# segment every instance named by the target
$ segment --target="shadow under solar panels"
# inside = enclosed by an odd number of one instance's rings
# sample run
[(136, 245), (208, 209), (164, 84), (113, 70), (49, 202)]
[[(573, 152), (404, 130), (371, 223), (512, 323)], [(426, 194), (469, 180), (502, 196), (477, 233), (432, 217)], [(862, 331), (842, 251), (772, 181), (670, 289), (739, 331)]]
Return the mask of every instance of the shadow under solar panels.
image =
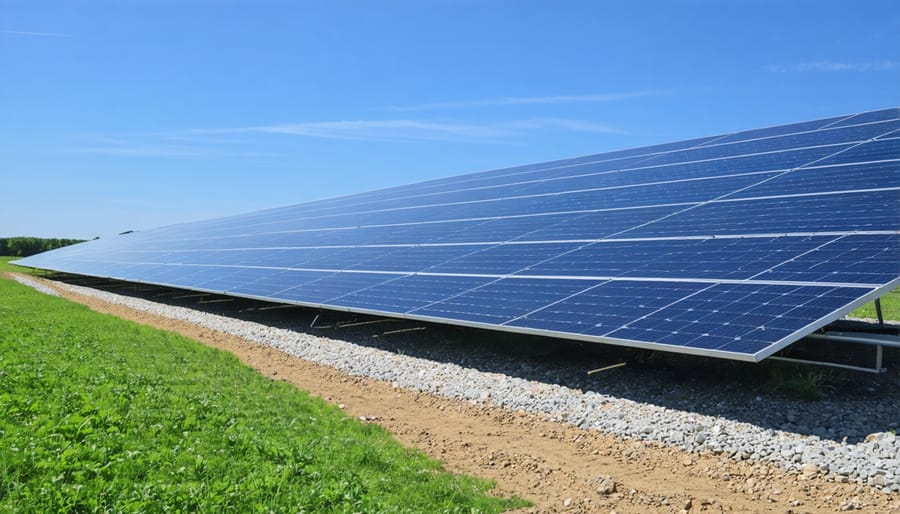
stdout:
[(15, 265), (308, 306), (758, 362), (900, 284), (900, 108), (875, 111), (469, 174), (200, 222), (182, 224), (87, 242), (15, 261)]

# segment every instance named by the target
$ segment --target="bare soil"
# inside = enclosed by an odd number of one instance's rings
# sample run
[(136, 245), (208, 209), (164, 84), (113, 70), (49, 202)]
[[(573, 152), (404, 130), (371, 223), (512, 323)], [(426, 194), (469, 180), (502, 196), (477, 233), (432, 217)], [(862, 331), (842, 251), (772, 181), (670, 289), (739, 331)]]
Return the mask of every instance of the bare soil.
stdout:
[[(57, 289), (63, 296), (98, 311), (185, 335), (202, 343), (228, 351), (272, 380), (283, 380), (341, 407), (348, 413), (368, 423), (379, 423), (406, 446), (415, 447), (443, 462), (447, 470), (479, 476), (496, 481), (496, 495), (520, 495), (536, 505), (520, 512), (622, 513), (671, 512), (759, 512), (805, 513), (857, 510), (882, 513), (900, 513), (900, 497), (855, 484), (834, 482), (832, 478), (816, 475), (792, 475), (766, 463), (736, 462), (722, 455), (694, 454), (657, 444), (616, 438), (594, 431), (581, 430), (538, 415), (456, 401), (395, 387), (388, 383), (354, 376), (219, 332)], [(53, 288), (53, 281), (42, 281)]]

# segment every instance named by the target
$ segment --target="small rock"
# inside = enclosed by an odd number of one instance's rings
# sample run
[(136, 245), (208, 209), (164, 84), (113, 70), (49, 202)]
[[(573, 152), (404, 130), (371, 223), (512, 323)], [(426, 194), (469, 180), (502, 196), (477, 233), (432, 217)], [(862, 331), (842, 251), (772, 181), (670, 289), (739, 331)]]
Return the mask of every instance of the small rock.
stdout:
[(616, 484), (611, 476), (602, 475), (597, 477), (596, 481), (597, 485), (597, 493), (602, 496), (606, 496), (612, 494), (616, 492)]
[(685, 501), (683, 508), (686, 511), (690, 511), (693, 506), (692, 500), (693, 499), (689, 498)]
[(572, 498), (566, 498), (563, 502), (563, 506), (565, 507), (569, 507), (572, 503)]
[(819, 472), (819, 469), (817, 465), (812, 463), (809, 463), (804, 465), (801, 469), (801, 473), (804, 478), (813, 478), (817, 476)]

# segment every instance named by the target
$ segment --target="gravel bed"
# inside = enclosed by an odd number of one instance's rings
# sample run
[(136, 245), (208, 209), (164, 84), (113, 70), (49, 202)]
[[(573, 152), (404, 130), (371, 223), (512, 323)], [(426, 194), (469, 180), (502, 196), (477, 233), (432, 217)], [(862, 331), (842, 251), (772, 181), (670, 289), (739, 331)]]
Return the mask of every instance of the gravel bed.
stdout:
[[(157, 315), (193, 323), (276, 348), (306, 360), (340, 369), (351, 374), (386, 381), (401, 387), (456, 399), (543, 414), (584, 429), (593, 429), (621, 437), (660, 442), (692, 452), (714, 452), (737, 460), (770, 461), (789, 471), (809, 476), (825, 475), (838, 482), (854, 482), (872, 486), (887, 494), (900, 493), (900, 442), (892, 431), (866, 432), (873, 427), (884, 429), (900, 427), (900, 401), (896, 384), (890, 384), (888, 393), (874, 400), (851, 399), (804, 402), (756, 396), (752, 392), (716, 390), (704, 395), (692, 394), (692, 385), (682, 386), (669, 382), (653, 383), (653, 379), (621, 380), (595, 388), (585, 375), (585, 369), (566, 364), (543, 367), (542, 360), (524, 357), (496, 365), (496, 355), (445, 345), (433, 345), (419, 356), (378, 348), (378, 344), (351, 342), (228, 316), (62, 283), (57, 284), (68, 290)], [(18, 280), (46, 292), (47, 288), (28, 280)]]
[(39, 282), (22, 275), (14, 274), (12, 276), (16, 281), (20, 283), (31, 287), (43, 293), (53, 296), (61, 296), (57, 291)]

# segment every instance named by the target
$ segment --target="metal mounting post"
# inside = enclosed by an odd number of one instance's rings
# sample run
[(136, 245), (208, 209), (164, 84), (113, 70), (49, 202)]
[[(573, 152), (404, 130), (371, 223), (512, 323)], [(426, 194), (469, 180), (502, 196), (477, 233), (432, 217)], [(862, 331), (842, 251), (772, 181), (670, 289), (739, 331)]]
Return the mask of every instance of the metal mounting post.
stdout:
[(883, 314), (881, 306), (880, 298), (876, 298), (874, 302), (876, 313), (879, 325), (880, 328), (884, 328), (884, 321)]

